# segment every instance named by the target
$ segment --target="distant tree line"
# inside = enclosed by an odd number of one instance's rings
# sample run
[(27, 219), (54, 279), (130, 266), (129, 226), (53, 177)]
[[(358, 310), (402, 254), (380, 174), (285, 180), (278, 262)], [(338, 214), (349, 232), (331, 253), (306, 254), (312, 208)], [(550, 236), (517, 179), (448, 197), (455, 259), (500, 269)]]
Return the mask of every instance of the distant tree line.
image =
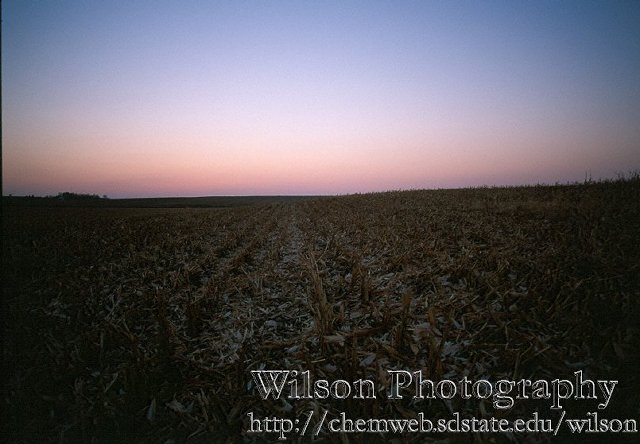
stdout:
[[(108, 199), (107, 195), (100, 196), (96, 194), (88, 194), (68, 192), (62, 192), (55, 196), (56, 199), (63, 200), (89, 200)], [(47, 197), (53, 197), (52, 195)]]

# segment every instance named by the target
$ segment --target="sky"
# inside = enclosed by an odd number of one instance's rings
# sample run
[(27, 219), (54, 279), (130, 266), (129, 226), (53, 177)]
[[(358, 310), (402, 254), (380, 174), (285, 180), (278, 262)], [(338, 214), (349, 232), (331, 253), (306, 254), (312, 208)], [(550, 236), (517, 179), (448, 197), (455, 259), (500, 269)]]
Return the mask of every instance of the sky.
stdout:
[(4, 195), (53, 195), (65, 191), (123, 197), (307, 194), (341, 194), (387, 190), (569, 182), (611, 177), (640, 169), (640, 1), (632, 1), (240, 1), (63, 1), (2, 0), (2, 182)]

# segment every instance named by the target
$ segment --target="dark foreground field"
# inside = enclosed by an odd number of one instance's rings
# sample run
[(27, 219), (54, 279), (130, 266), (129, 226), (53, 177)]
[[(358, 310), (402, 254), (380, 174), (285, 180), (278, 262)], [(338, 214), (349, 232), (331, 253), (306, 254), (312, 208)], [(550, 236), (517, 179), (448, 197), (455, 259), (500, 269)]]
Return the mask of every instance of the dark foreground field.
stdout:
[[(275, 433), (246, 433), (251, 426), (248, 415), (300, 419), (299, 429), (311, 417), (305, 441), (321, 418), (335, 419), (343, 412), (350, 418), (411, 418), (422, 412), (429, 418), (452, 418), (457, 411), (464, 417), (527, 419), (535, 412), (556, 423), (564, 410), (567, 418), (579, 418), (596, 410), (601, 418), (640, 419), (639, 337), (640, 301), (640, 180), (571, 186), (395, 192), (206, 209), (44, 208), (15, 205), (3, 207), (4, 383), (0, 437), (7, 442), (180, 442), (277, 440)], [(412, 399), (409, 391), (402, 400), (388, 399), (389, 369), (419, 370), (430, 380), (573, 380), (580, 369), (584, 378), (619, 381), (605, 409), (597, 410), (597, 400), (566, 400), (559, 411), (550, 408), (552, 400), (517, 400), (510, 409), (495, 409), (492, 398)], [(375, 381), (376, 399), (261, 399), (249, 372), (262, 369), (309, 370), (313, 379), (354, 381), (363, 378)], [(323, 426), (316, 440), (336, 442), (388, 441), (531, 442), (554, 440), (552, 433), (450, 434), (329, 434)], [(638, 434), (609, 433), (589, 436), (600, 441), (636, 441)], [(555, 440), (578, 439), (562, 426)]]

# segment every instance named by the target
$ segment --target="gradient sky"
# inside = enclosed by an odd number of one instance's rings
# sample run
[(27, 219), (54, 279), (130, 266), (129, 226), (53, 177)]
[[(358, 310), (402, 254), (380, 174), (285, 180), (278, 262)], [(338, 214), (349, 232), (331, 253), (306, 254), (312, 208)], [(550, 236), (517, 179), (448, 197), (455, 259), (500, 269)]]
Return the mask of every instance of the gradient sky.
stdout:
[(398, 189), (565, 182), (584, 179), (586, 171), (595, 179), (640, 169), (640, 2), (496, 1), (313, 1), (8, 1), (2, 1), (2, 45), (3, 195), (42, 195), (68, 191), (123, 197), (271, 194), (333, 194)]

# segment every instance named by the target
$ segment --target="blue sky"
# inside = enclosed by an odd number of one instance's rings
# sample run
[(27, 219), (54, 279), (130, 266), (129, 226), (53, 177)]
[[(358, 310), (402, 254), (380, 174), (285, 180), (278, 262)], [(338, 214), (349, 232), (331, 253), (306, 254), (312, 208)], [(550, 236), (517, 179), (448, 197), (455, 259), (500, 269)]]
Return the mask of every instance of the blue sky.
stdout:
[(500, 1), (478, 2), (228, 1), (12, 1), (2, 2), (3, 194), (52, 194), (68, 190), (105, 194), (113, 197), (236, 194), (331, 194), (393, 189), (494, 185), (582, 180), (587, 171), (596, 179), (640, 168), (640, 2), (534, 2)]

